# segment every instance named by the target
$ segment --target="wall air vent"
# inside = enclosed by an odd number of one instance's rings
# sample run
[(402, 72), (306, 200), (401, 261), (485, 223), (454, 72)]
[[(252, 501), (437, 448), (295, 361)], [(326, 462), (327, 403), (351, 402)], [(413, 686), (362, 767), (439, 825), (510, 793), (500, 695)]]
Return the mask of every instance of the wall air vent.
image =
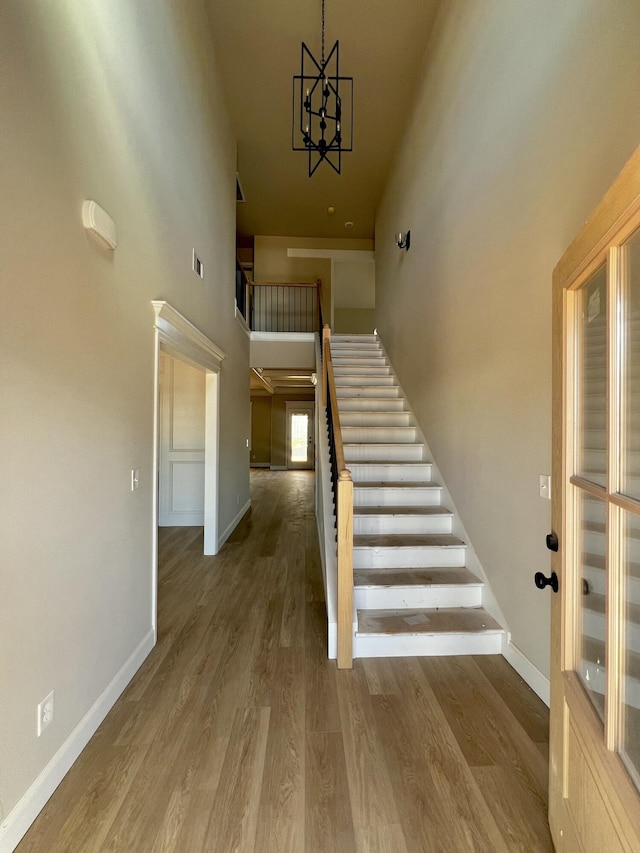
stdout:
[(192, 260), (192, 269), (201, 280), (204, 280), (204, 267), (203, 263), (196, 253), (195, 249), (193, 249)]

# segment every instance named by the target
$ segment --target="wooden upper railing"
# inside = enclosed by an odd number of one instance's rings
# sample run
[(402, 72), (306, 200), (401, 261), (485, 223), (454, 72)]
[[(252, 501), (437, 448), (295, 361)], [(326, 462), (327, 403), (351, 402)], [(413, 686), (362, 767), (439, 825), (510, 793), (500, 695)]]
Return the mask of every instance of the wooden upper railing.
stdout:
[(350, 471), (346, 468), (330, 343), (331, 334), (329, 324), (324, 324), (322, 335), (322, 364), (323, 370), (322, 403), (326, 407), (329, 435), (331, 472), (336, 513), (337, 541), (337, 659), (338, 667), (342, 669), (352, 668), (353, 662), (353, 484)]

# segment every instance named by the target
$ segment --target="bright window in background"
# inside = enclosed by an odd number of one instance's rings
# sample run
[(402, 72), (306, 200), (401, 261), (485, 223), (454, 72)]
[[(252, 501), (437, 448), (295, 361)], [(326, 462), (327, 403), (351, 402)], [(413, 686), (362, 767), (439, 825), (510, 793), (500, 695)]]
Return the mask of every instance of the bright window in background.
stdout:
[(291, 462), (308, 462), (308, 430), (309, 414), (293, 414), (291, 417)]

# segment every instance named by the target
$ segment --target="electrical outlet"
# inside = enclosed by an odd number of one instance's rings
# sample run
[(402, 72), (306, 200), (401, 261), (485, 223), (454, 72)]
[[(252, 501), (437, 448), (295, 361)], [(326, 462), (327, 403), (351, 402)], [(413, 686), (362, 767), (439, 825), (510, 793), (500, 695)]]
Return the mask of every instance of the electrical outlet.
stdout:
[(42, 702), (37, 705), (37, 736), (40, 737), (42, 733), (50, 724), (54, 717), (54, 690), (52, 690)]

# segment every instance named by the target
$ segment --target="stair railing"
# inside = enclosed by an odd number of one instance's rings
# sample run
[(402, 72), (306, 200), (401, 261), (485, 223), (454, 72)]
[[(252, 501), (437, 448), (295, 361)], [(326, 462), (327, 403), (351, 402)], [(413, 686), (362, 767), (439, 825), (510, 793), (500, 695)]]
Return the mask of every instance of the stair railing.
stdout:
[(327, 413), (331, 470), (337, 531), (337, 663), (339, 669), (351, 669), (353, 664), (353, 481), (345, 463), (334, 373), (330, 345), (331, 334), (329, 325), (324, 325), (322, 336), (322, 366), (323, 372), (322, 401)]
[(273, 332), (315, 332), (318, 327), (318, 283), (302, 282), (293, 283), (283, 282), (255, 282), (249, 282), (249, 300), (250, 306), (248, 323), (252, 331)]

